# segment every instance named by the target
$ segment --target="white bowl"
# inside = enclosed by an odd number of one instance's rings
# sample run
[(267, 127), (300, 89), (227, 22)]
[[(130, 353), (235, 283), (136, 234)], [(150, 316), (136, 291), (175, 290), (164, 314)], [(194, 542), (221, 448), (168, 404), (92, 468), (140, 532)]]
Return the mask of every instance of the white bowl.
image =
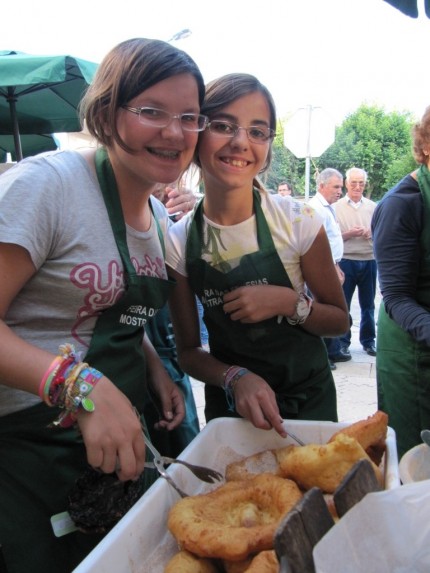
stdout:
[(414, 447), (405, 453), (402, 457), (399, 464), (399, 472), (402, 483), (405, 484), (430, 479), (430, 447), (423, 443)]

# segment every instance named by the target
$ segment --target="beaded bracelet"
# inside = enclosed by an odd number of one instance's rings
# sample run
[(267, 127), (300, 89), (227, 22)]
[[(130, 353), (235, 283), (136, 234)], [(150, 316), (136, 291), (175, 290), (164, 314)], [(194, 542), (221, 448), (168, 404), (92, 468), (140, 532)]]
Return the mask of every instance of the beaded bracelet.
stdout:
[(52, 362), (43, 376), (39, 386), (39, 396), (49, 406), (57, 406), (64, 410), (60, 415), (50, 426), (68, 427), (76, 423), (76, 414), (80, 407), (89, 412), (93, 412), (95, 408), (94, 402), (88, 397), (91, 392), (103, 374), (86, 363), (80, 361), (80, 356), (75, 351), (73, 345), (67, 343), (59, 346), (59, 354)]
[[(104, 375), (97, 370), (89, 367), (87, 363), (79, 363), (73, 370), (71, 374), (65, 383), (64, 393), (62, 397), (63, 404), (59, 404), (64, 410), (52, 424), (53, 427), (58, 426), (65, 428), (72, 426), (76, 421), (76, 415), (80, 407), (89, 412), (95, 411), (95, 403), (88, 397), (98, 382)], [(75, 373), (79, 366), (79, 372), (75, 377)]]

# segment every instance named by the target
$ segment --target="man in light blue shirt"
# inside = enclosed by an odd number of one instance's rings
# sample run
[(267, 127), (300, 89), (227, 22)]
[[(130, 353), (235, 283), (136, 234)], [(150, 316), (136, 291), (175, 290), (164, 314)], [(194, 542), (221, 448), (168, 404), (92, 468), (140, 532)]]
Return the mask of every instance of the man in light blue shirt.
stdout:
[[(338, 263), (342, 259), (344, 246), (341, 231), (338, 223), (336, 219), (335, 211), (332, 205), (342, 196), (343, 180), (343, 176), (338, 170), (331, 168), (326, 168), (317, 176), (317, 193), (308, 203), (321, 215), (328, 238), (335, 266), (338, 273), (341, 284), (344, 282), (344, 275)], [(335, 362), (345, 362), (351, 359), (351, 355), (342, 352), (340, 338), (324, 338), (329, 358), (330, 366), (332, 370), (336, 369)]]

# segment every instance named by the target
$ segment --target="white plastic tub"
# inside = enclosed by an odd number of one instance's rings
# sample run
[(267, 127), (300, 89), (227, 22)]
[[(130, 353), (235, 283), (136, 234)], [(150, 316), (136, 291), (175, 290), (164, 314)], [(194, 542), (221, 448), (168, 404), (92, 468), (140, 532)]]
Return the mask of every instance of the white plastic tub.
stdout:
[[(177, 550), (176, 542), (167, 530), (166, 525), (169, 508), (180, 498), (164, 479), (159, 479), (75, 570), (73, 573), (163, 573), (164, 567), (170, 558)], [(226, 463), (266, 449), (282, 447), (293, 442), (290, 438), (283, 439), (276, 432), (259, 430), (245, 420), (229, 418), (219, 418), (208, 423), (199, 435), (184, 451), (180, 457), (190, 462), (211, 467), (224, 473)], [(299, 421), (288, 420), (286, 426), (306, 443), (326, 443), (333, 433), (350, 424), (346, 423)], [(385, 487), (389, 490), (400, 485), (396, 447), (394, 430), (388, 428), (387, 447), (385, 458)], [(212, 485), (203, 484), (187, 469), (179, 465), (172, 465), (168, 470), (180, 487), (190, 495), (213, 489)]]
[(405, 453), (402, 457), (399, 464), (399, 470), (400, 478), (403, 484), (406, 484), (430, 479), (430, 447), (424, 443), (414, 447)]

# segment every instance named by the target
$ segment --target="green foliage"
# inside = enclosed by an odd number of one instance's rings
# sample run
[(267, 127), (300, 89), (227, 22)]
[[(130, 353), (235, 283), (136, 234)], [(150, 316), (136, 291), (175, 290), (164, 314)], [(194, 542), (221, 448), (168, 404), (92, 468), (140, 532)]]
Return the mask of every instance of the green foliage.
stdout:
[(393, 161), (387, 170), (385, 184), (386, 182), (385, 190), (387, 191), (399, 182), (405, 175), (410, 173), (417, 168), (417, 163), (413, 157), (412, 153), (411, 153)]
[(282, 181), (288, 181), (293, 189), (295, 195), (303, 195), (305, 185), (304, 181), (305, 161), (297, 159), (284, 145), (284, 134), (283, 125), (279, 121), (277, 129), (277, 133), (272, 146), (272, 162), (270, 168), (263, 177), (264, 184), (270, 189), (276, 191), (278, 184)]
[[(363, 105), (348, 116), (336, 130), (335, 141), (320, 158), (312, 159), (311, 178), (311, 190), (316, 169), (320, 171), (327, 167), (334, 167), (344, 174), (352, 166), (364, 168), (368, 174), (367, 196), (377, 201), (389, 189), (416, 166), (411, 149), (411, 129), (414, 119), (410, 112), (394, 112), (386, 113), (382, 107)], [(283, 130), (281, 125), (273, 145), (273, 158), (271, 168), (266, 178), (267, 184), (270, 188), (275, 189), (278, 181), (285, 179), (291, 182), (297, 194), (304, 194), (305, 182), (305, 160), (297, 158), (283, 146)]]

